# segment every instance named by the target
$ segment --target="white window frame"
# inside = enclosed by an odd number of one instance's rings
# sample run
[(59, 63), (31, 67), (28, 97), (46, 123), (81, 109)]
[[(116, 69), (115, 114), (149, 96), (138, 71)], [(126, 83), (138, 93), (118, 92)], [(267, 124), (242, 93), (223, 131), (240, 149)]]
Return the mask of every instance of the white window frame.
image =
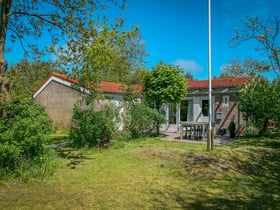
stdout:
[(223, 95), (223, 103), (222, 104), (223, 108), (228, 108), (229, 106), (230, 96), (229, 95), (225, 95), (224, 97)]

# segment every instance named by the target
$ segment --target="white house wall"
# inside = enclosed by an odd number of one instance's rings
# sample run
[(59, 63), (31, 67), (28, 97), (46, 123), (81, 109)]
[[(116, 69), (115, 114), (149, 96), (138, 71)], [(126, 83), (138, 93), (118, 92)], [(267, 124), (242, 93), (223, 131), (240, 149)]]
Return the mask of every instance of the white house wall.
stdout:
[[(193, 117), (192, 121), (196, 121), (207, 122), (209, 121), (209, 117), (207, 116), (201, 116), (202, 108), (202, 100), (207, 100), (209, 99), (208, 96), (198, 96), (196, 97), (189, 97), (182, 99), (185, 100), (192, 100), (193, 102)], [(162, 125), (162, 129), (169, 130), (179, 130), (180, 128), (180, 104), (176, 104), (176, 125), (174, 124), (168, 124)], [(162, 108), (165, 112), (165, 116), (168, 122), (169, 116), (169, 108), (168, 104), (164, 105), (163, 104)], [(215, 98), (216, 97), (212, 96), (212, 115), (214, 121), (214, 106)]]

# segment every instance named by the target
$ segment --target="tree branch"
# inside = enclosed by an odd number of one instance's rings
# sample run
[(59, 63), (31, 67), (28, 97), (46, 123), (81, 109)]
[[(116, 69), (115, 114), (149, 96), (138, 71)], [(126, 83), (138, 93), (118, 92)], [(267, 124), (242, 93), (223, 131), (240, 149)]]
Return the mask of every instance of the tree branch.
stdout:
[(52, 14), (43, 14), (43, 15), (36, 13), (30, 13), (26, 12), (14, 11), (16, 12), (11, 12), (9, 15), (9, 16), (14, 15), (24, 15), (30, 17), (35, 17), (47, 23), (55, 26), (61, 29), (61, 30), (65, 30), (63, 26), (52, 21), (45, 18), (43, 17), (58, 17), (59, 19), (59, 16)]

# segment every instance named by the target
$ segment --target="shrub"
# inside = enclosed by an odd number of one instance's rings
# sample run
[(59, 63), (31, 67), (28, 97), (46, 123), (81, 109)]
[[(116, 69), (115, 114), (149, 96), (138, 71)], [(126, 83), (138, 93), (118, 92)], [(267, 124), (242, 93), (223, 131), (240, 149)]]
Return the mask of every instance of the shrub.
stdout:
[(4, 144), (0, 144), (0, 177), (3, 177), (12, 172), (19, 166), (20, 160), (20, 154), (21, 152), (19, 148), (14, 145)]
[(231, 121), (228, 128), (230, 133), (230, 138), (235, 138), (235, 135), (236, 125), (234, 121)]
[[(47, 151), (45, 147), (52, 129), (51, 128), (51, 122), (44, 110), (41, 106), (30, 103), (10, 102), (6, 102), (0, 99), (0, 113), (2, 113), (2, 117), (0, 120), (0, 143), (1, 147), (0, 152), (1, 163), (6, 169), (12, 173), (18, 171), (18, 167), (20, 167), (24, 164), (27, 165), (26, 170), (30, 164), (39, 157), (41, 157), (45, 155)], [(6, 163), (2, 163), (3, 160)]]
[(2, 120), (2, 131), (0, 139), (0, 142), (6, 142), (15, 145), (20, 148), (22, 154), (27, 158), (32, 158), (39, 156), (44, 153), (44, 145), (47, 141), (51, 132), (51, 122), (47, 115), (41, 106), (30, 103), (9, 103), (9, 109), (6, 109), (7, 113), (7, 117)]
[(115, 121), (116, 117), (115, 111), (113, 107), (109, 105), (103, 106), (100, 110), (96, 111), (92, 109), (86, 110), (81, 109), (81, 107), (75, 104), (72, 119), (72, 125), (70, 129), (70, 137), (73, 141), (74, 145), (78, 148), (85, 147), (83, 146), (87, 145), (91, 147), (99, 146), (105, 141), (109, 142), (111, 137), (117, 130)]
[(239, 102), (240, 108), (246, 121), (252, 123), (258, 129), (260, 137), (261, 136), (267, 135), (269, 122), (271, 120), (276, 122), (280, 122), (280, 80), (276, 79), (271, 82), (267, 79), (259, 75), (251, 78), (247, 83), (246, 87), (240, 87), (242, 91), (238, 95)]
[(56, 161), (56, 154), (54, 150), (47, 150), (42, 156), (38, 157), (31, 161), (22, 160), (20, 163), (20, 167), (17, 168), (16, 175), (18, 176), (23, 180), (25, 180), (29, 178), (39, 178), (51, 175), (55, 172), (57, 166)]
[(248, 136), (249, 137), (254, 136), (258, 136), (259, 132), (259, 131), (254, 124), (248, 122), (246, 127), (245, 128), (244, 136)]
[(149, 135), (156, 131), (157, 122), (162, 123), (166, 121), (164, 116), (161, 114), (155, 109), (153, 109), (145, 105), (141, 104), (136, 104), (129, 109), (128, 115), (125, 119), (125, 132), (130, 134), (132, 139), (133, 138), (137, 138)]

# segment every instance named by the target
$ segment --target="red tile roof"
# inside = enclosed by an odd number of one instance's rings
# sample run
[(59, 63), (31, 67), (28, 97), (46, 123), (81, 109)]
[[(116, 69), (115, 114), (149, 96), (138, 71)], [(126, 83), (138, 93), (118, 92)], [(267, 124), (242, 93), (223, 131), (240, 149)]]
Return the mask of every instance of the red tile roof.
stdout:
[[(247, 84), (246, 83), (249, 79), (249, 77), (232, 77), (230, 78), (226, 78), (212, 79), (212, 87), (226, 87), (235, 86), (239, 84), (243, 85)], [(187, 85), (189, 89), (190, 88), (204, 88), (208, 87), (208, 80), (192, 80), (194, 81), (189, 81)]]
[[(235, 86), (238, 84), (244, 85), (248, 81), (249, 77), (234, 77), (230, 78), (226, 78), (214, 79), (212, 81), (212, 88), (215, 87), (226, 87)], [(101, 86), (95, 89), (105, 92), (120, 93), (124, 93), (122, 92), (124, 91), (120, 90), (121, 84), (103, 81), (98, 85)], [(42, 86), (53, 76), (66, 81), (70, 82), (70, 83), (78, 85), (78, 79), (76, 79), (69, 77), (70, 76), (54, 73), (52, 73), (37, 89), (33, 94), (33, 95), (38, 91), (39, 91)], [(187, 85), (189, 89), (190, 88), (204, 88), (208, 87), (208, 80), (192, 80), (194, 81), (189, 81)], [(142, 90), (142, 86), (133, 85), (137, 88), (136, 92), (140, 92)]]
[[(105, 92), (119, 93), (123, 93), (125, 91), (120, 90), (121, 84), (109, 82), (102, 81), (101, 84), (98, 85), (100, 86), (95, 89), (98, 90)], [(52, 73), (37, 89), (33, 94), (34, 95), (49, 79), (53, 76), (58, 78), (69, 82), (73, 84), (78, 85), (78, 79), (75, 79), (66, 75), (58, 74), (56, 73)], [(132, 85), (137, 88), (136, 92), (140, 92), (142, 89), (142, 87), (136, 85)]]

